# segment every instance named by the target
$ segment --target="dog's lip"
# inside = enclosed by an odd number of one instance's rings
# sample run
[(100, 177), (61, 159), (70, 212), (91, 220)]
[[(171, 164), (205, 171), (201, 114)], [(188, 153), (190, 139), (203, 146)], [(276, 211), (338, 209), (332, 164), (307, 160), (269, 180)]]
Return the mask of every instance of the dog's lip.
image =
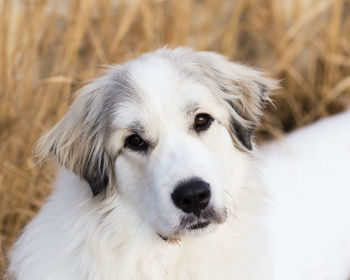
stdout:
[(162, 240), (167, 241), (168, 239), (169, 238), (159, 233), (156, 234), (162, 239)]
[[(210, 224), (210, 221), (207, 221), (203, 222), (199, 222), (195, 224), (193, 224), (188, 227), (187, 226), (187, 230), (195, 230), (202, 229), (206, 227)], [(179, 235), (171, 236), (166, 236), (162, 234), (158, 233), (156, 234), (163, 240), (169, 242), (169, 240), (172, 244), (172, 242), (176, 242), (180, 240), (180, 239)]]
[(208, 221), (204, 222), (200, 222), (196, 224), (192, 225), (187, 228), (190, 230), (194, 230), (201, 229), (206, 227), (211, 223)]
[(179, 243), (180, 239), (180, 237), (176, 236), (170, 236), (168, 237), (158, 233), (156, 234), (164, 241), (168, 243)]

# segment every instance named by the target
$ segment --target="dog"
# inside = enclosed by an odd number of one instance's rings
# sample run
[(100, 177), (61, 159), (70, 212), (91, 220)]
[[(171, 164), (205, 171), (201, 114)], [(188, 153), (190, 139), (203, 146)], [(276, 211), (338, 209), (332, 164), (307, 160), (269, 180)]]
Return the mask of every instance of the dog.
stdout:
[(253, 132), (259, 121), (265, 103), (269, 101), (269, 93), (278, 87), (278, 83), (257, 70), (232, 62), (213, 52), (198, 52), (188, 48), (162, 48), (120, 65), (110, 67), (105, 74), (85, 86), (66, 114), (39, 142), (40, 157), (53, 157), (60, 166), (53, 192), (37, 215), (26, 227), (11, 251), (8, 275), (15, 280), (61, 280), (172, 279), (237, 279), (241, 280), (274, 279), (269, 249), (269, 243), (263, 220), (267, 205), (266, 191), (259, 178), (254, 158), (255, 150)]
[(16, 280), (57, 279), (231, 279), (271, 279), (271, 269), (267, 255), (264, 229), (258, 221), (265, 208), (264, 190), (255, 172), (253, 156), (255, 148), (252, 136), (269, 93), (277, 87), (277, 83), (256, 70), (229, 61), (222, 56), (211, 52), (197, 52), (186, 48), (162, 49), (143, 55), (120, 66), (112, 66), (104, 75), (85, 86), (67, 113), (38, 143), (42, 158), (53, 156), (62, 168), (58, 174), (53, 193), (34, 220), (29, 223), (11, 251), (9, 275)]
[(120, 66), (112, 66), (104, 75), (85, 86), (65, 116), (38, 143), (41, 159), (53, 157), (61, 167), (55, 183), (55, 189), (37, 216), (26, 227), (11, 251), (8, 275), (13, 280), (76, 280), (155, 279), (326, 280), (330, 279), (347, 280), (350, 274), (350, 224), (347, 217), (350, 212), (348, 171), (350, 151), (350, 135), (346, 129), (350, 120), (350, 112), (322, 121), (293, 133), (281, 141), (273, 142), (257, 151), (252, 134), (259, 121), (265, 103), (269, 102), (269, 93), (278, 88), (278, 83), (257, 70), (229, 61), (221, 55), (210, 52), (196, 52), (187, 48), (164, 48), (141, 56)]

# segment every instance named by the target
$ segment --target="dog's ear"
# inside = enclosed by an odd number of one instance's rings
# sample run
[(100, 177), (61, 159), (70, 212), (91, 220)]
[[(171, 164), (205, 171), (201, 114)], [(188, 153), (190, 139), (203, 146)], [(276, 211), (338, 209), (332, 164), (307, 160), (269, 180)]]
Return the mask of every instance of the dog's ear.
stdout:
[(197, 52), (194, 59), (195, 63), (200, 70), (201, 74), (205, 76), (212, 90), (215, 91), (226, 104), (231, 114), (230, 129), (231, 136), (236, 140), (240, 148), (247, 150), (253, 150), (252, 134), (258, 123), (265, 103), (270, 101), (268, 94), (272, 91), (278, 88), (278, 82), (270, 78), (265, 77), (263, 73), (249, 67), (236, 63), (231, 62), (224, 57), (218, 54), (210, 52)]
[(104, 88), (97, 82), (93, 82), (82, 89), (78, 97), (71, 106), (65, 116), (45, 135), (39, 140), (38, 147), (38, 154), (42, 159), (50, 155), (57, 160), (59, 164), (72, 171), (88, 182), (91, 188), (93, 195), (95, 196), (105, 189), (110, 181), (113, 174), (113, 164), (108, 155), (105, 149), (105, 140), (108, 127), (108, 121), (111, 104), (108, 104)]

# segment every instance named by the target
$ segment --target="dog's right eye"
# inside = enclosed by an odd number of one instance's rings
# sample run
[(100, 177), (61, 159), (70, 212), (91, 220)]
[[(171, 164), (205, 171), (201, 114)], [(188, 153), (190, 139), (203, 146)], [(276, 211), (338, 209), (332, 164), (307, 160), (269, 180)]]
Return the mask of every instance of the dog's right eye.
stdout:
[(129, 148), (136, 151), (146, 151), (148, 147), (148, 143), (143, 140), (139, 135), (135, 134), (128, 136), (125, 140), (125, 147)]
[(201, 114), (196, 115), (194, 125), (194, 129), (198, 132), (206, 130), (209, 128), (213, 120), (213, 119), (210, 115), (205, 113), (201, 113)]

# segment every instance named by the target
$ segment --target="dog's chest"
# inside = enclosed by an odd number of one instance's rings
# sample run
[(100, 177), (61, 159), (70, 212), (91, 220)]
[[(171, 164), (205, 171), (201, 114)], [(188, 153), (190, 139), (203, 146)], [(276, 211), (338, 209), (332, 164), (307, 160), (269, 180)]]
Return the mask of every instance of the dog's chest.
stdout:
[(184, 246), (181, 242), (177, 245), (169, 245), (168, 248), (157, 248), (140, 250), (140, 247), (135, 251), (130, 251), (126, 257), (120, 263), (120, 267), (116, 273), (118, 279), (208, 279), (232, 279), (232, 275), (237, 274), (237, 268), (235, 265), (234, 255), (228, 248), (209, 246), (205, 244), (190, 246)]
[(101, 279), (105, 280), (126, 279), (162, 279), (166, 280), (179, 279), (189, 280), (202, 279), (237, 279), (241, 280), (262, 279), (273, 279), (268, 276), (263, 277), (270, 274), (266, 272), (267, 266), (263, 265), (258, 253), (254, 250), (254, 255), (250, 250), (250, 244), (246, 244), (242, 243), (243, 247), (234, 246), (236, 243), (230, 238), (218, 238), (215, 234), (211, 237), (202, 238), (189, 242), (181, 242), (178, 244), (156, 244), (149, 246), (141, 246), (136, 245), (129, 249), (127, 253), (119, 259), (118, 263), (100, 264), (99, 268), (108, 273), (104, 275)]

